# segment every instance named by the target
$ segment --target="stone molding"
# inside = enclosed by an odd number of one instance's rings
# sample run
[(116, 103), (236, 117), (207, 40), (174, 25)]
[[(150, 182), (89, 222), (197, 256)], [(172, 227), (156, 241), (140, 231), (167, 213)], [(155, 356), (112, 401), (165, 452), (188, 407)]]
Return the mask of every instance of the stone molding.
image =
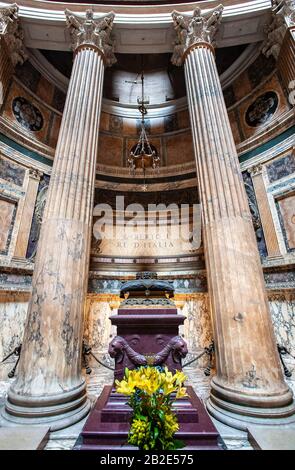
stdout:
[(87, 9), (84, 16), (76, 14), (67, 9), (65, 11), (67, 27), (69, 28), (72, 42), (72, 49), (76, 52), (81, 48), (90, 47), (98, 50), (102, 56), (106, 66), (110, 66), (116, 62), (116, 58), (114, 54), (114, 47), (111, 35), (115, 14), (111, 12), (103, 16), (95, 16), (93, 10)]
[(7, 51), (14, 67), (18, 64), (23, 64), (27, 58), (27, 55), (23, 43), (24, 38), (24, 34), (19, 22), (18, 16), (19, 10), (18, 6), (15, 2), (14, 4), (4, 7), (0, 8), (0, 38), (3, 37), (6, 45)]
[(201, 8), (197, 7), (195, 9), (192, 16), (184, 15), (175, 10), (172, 13), (172, 17), (177, 37), (175, 42), (174, 51), (171, 60), (172, 64), (180, 66), (183, 63), (185, 56), (191, 49), (199, 46), (204, 47), (215, 47), (215, 36), (219, 25), (221, 21), (222, 14), (224, 7), (220, 4), (215, 8), (206, 13), (202, 13)]

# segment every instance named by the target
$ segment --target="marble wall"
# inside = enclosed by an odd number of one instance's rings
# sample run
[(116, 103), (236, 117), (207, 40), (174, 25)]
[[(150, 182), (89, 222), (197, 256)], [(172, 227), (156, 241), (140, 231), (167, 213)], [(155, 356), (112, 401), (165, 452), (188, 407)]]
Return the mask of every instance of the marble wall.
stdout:
[(0, 254), (7, 254), (8, 246), (9, 248), (10, 239), (13, 228), (14, 216), (16, 207), (15, 203), (5, 200), (0, 197)]
[[(116, 328), (112, 327), (109, 318), (111, 314), (116, 314), (119, 303), (119, 295), (107, 294), (89, 294), (85, 303), (84, 332), (84, 337), (91, 347), (95, 355), (106, 362), (110, 361), (107, 354), (108, 344), (116, 333)], [(190, 355), (189, 358), (197, 355), (205, 347), (209, 345), (212, 339), (212, 331), (208, 301), (208, 295), (203, 293), (189, 294), (178, 293), (175, 298), (179, 311), (187, 317), (185, 324), (179, 330), (187, 342)], [(0, 361), (21, 342), (26, 316), (29, 294), (2, 292), (0, 296)], [(269, 295), (270, 305), (277, 342), (286, 347), (295, 357), (295, 293), (278, 293)], [(11, 358), (7, 364), (0, 364), (0, 380), (5, 380), (12, 367), (15, 358)], [(204, 361), (199, 364), (206, 365)]]
[(188, 349), (191, 354), (196, 354), (205, 347), (206, 347), (212, 342), (213, 336), (210, 316), (210, 312), (208, 298), (208, 294), (178, 294), (176, 297), (176, 303), (181, 299), (184, 303), (181, 309), (181, 313), (186, 316), (186, 320), (180, 330), (180, 333), (183, 334), (188, 345)]
[(282, 220), (282, 228), (284, 232), (285, 236), (286, 243), (290, 251), (295, 250), (295, 194), (291, 194), (293, 195), (288, 195), (278, 200), (278, 205)]
[(269, 296), (269, 300), (272, 316), (277, 342), (281, 345), (286, 347), (293, 356), (295, 356), (295, 293), (277, 293)]
[(109, 316), (117, 313), (117, 307), (119, 303), (119, 297), (112, 294), (103, 294), (99, 295), (88, 296), (85, 305), (84, 330), (84, 336), (86, 340), (92, 348), (94, 353), (100, 356), (106, 355), (108, 345), (115, 333), (115, 329), (110, 323)]
[(15, 293), (0, 293), (0, 326), (1, 324), (0, 333), (0, 380), (4, 380), (7, 379), (7, 374), (12, 368), (15, 357), (11, 357), (8, 361), (2, 364), (1, 361), (5, 357), (16, 347), (21, 343), (23, 334), (28, 304), (28, 299), (29, 295), (26, 293), (21, 294)]

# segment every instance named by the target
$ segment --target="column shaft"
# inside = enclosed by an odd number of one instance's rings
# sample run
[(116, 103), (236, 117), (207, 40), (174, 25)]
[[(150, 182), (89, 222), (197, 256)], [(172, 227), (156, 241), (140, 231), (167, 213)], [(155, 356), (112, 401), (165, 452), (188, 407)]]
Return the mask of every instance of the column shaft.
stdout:
[[(54, 161), (38, 246), (32, 283), (32, 294), (29, 306), (17, 378), (8, 393), (5, 416), (7, 420), (25, 423), (39, 424), (46, 423), (53, 430), (59, 429), (79, 420), (88, 412), (90, 407), (86, 393), (85, 380), (82, 375), (81, 356), (84, 302), (87, 289), (96, 163), (105, 57), (103, 40), (109, 36), (104, 29), (110, 30), (114, 15), (108, 15), (96, 21), (91, 10), (87, 10), (86, 19), (66, 10), (67, 19), (75, 45), (75, 56)], [(111, 46), (105, 43), (105, 47), (111, 55)]]
[[(276, 345), (267, 299), (263, 275), (246, 194), (242, 179), (237, 155), (217, 70), (212, 47), (205, 43), (196, 45), (187, 55), (184, 65), (193, 138), (202, 207), (204, 243), (209, 292), (212, 310), (213, 327), (216, 344), (216, 375), (212, 380), (212, 390), (208, 406), (212, 414), (217, 414), (215, 408), (222, 408), (231, 413), (236, 413), (258, 417), (266, 414), (260, 408), (285, 408), (275, 412), (267, 411), (268, 416), (276, 415), (287, 416), (294, 410), (287, 406), (292, 402), (292, 395), (284, 381)], [(236, 424), (235, 419), (228, 418), (227, 423)]]
[[(284, 37), (277, 63), (277, 67), (281, 75), (282, 80), (285, 87), (288, 91), (294, 90), (295, 86), (295, 27), (293, 27), (288, 29)], [(290, 84), (293, 82), (293, 85)]]
[(13, 72), (13, 66), (8, 54), (4, 39), (3, 37), (0, 37), (0, 108), (4, 102), (4, 101), (9, 85)]

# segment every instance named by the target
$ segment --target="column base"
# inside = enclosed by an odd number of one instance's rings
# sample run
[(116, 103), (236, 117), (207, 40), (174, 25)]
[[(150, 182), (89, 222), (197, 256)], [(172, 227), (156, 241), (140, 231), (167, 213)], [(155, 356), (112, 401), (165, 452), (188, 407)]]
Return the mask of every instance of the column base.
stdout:
[(229, 426), (246, 432), (249, 425), (253, 425), (280, 426), (288, 424), (295, 423), (295, 402), (293, 401), (288, 405), (275, 408), (255, 407), (254, 406), (238, 405), (230, 402), (226, 402), (212, 395), (211, 395), (207, 401), (206, 406), (210, 415), (219, 421)]
[(42, 426), (48, 426), (51, 431), (56, 431), (70, 426), (80, 421), (89, 413), (91, 406), (90, 401), (88, 400), (85, 388), (85, 383), (83, 386), (70, 392), (66, 392), (58, 395), (39, 397), (23, 397), (10, 390), (6, 399), (5, 406), (2, 411), (2, 416), (7, 423), (7, 426), (12, 425), (19, 426), (23, 425)]

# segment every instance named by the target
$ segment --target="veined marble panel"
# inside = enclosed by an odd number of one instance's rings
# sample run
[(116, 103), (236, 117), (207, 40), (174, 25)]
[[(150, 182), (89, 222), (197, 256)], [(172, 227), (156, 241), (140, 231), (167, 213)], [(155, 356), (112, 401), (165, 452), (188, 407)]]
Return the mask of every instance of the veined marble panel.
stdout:
[(288, 246), (291, 250), (295, 249), (295, 194), (289, 196), (279, 200), (278, 203), (280, 210), (282, 218), (283, 226), (285, 233)]
[(188, 353), (195, 354), (210, 344), (213, 338), (208, 298), (208, 294), (176, 294), (176, 304), (179, 302), (185, 302), (181, 310), (179, 309), (180, 313), (186, 316), (186, 319), (183, 326), (180, 327), (180, 334), (183, 334), (188, 346)]
[(7, 380), (7, 374), (12, 367), (12, 362), (16, 359), (12, 356), (8, 363), (1, 364), (2, 359), (7, 355), (22, 342), (22, 339), (26, 317), (28, 302), (28, 294), (2, 293), (0, 295), (0, 326), (1, 324), (0, 333), (0, 380)]
[(267, 165), (267, 170), (268, 176), (270, 183), (272, 183), (293, 173), (295, 173), (295, 153), (291, 153), (293, 154), (288, 154), (284, 156), (283, 157), (270, 162), (271, 163)]
[(119, 297), (111, 294), (101, 294), (103, 295), (91, 296), (88, 297), (85, 304), (85, 310), (84, 337), (92, 348), (94, 354), (101, 355), (105, 355), (108, 349), (108, 345), (111, 340), (112, 336), (116, 334), (116, 328), (111, 326), (111, 322), (109, 319), (110, 315), (117, 313), (117, 310), (111, 308), (113, 302), (118, 302)]
[(279, 344), (286, 347), (294, 357), (295, 355), (295, 294), (289, 293), (279, 293), (277, 294), (273, 294), (269, 296), (269, 301), (275, 332), (276, 337)]
[(25, 169), (15, 164), (11, 161), (0, 156), (0, 178), (17, 185), (22, 187), (23, 183), (25, 175)]
[(26, 257), (30, 259), (34, 259), (36, 254), (37, 246), (39, 238), (43, 216), (46, 200), (49, 183), (49, 177), (45, 174), (40, 181), (37, 194), (35, 207), (30, 232)]
[(0, 199), (0, 253), (6, 254), (9, 246), (11, 233), (12, 233), (14, 217), (15, 213), (16, 206), (15, 202), (8, 201), (5, 199)]

